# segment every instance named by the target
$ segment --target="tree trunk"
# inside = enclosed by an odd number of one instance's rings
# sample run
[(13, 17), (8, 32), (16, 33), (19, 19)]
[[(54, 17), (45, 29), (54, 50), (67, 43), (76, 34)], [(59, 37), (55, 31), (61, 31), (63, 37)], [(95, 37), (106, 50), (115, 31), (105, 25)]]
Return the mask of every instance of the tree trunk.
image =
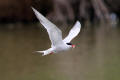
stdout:
[[(54, 2), (54, 8), (52, 9), (54, 9), (52, 13), (49, 14), (49, 18), (50, 18), (56, 21), (64, 22), (68, 22), (69, 20), (69, 22), (74, 20), (74, 15), (72, 7), (68, 1), (66, 0), (53, 0)], [(53, 16), (54, 14), (54, 18)]]
[(110, 23), (111, 21), (111, 16), (110, 18), (111, 13), (115, 13), (116, 14), (120, 17), (120, 1), (118, 0), (19, 0), (21, 1), (15, 0), (1, 0), (0, 3), (0, 21), (6, 21), (4, 20), (13, 21), (11, 20), (18, 21), (31, 21), (35, 19), (35, 17), (32, 11), (31, 6), (35, 7), (38, 11), (39, 11), (45, 16), (46, 16), (52, 20), (61, 22), (63, 23), (68, 22), (70, 23), (75, 21), (78, 20), (82, 21), (82, 24), (84, 21), (85, 25), (87, 22), (99, 22), (106, 23), (106, 22)]

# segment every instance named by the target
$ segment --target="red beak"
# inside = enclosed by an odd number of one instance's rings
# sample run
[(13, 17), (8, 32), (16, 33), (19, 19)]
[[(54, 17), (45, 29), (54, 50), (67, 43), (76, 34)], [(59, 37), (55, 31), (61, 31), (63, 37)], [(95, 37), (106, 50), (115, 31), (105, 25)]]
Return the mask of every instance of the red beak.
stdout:
[(72, 48), (75, 48), (75, 45), (72, 45)]

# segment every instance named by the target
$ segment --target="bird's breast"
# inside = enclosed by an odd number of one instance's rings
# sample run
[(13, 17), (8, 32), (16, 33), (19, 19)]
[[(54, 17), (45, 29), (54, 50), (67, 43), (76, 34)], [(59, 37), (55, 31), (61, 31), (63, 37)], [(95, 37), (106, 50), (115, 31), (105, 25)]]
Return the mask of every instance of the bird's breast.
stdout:
[(62, 45), (64, 46), (56, 46), (54, 49), (55, 54), (56, 53), (69, 50), (70, 48), (66, 46)]

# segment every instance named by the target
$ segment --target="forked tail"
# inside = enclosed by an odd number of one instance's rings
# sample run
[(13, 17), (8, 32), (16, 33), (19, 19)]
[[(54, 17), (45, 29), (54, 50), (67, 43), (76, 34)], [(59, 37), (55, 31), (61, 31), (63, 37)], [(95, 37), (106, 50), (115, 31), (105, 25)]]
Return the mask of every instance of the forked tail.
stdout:
[(45, 52), (46, 51), (34, 51), (37, 53), (41, 53), (43, 57)]
[(53, 51), (52, 50), (54, 49), (50, 48), (49, 49), (42, 51), (36, 51), (34, 52), (41, 53), (42, 53), (42, 56), (44, 56), (52, 53)]

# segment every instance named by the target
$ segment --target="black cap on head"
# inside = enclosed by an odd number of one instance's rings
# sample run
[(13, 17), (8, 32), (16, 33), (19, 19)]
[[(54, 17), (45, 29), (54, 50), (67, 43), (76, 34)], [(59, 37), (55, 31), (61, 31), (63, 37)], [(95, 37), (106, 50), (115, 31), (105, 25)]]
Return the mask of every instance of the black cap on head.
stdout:
[(70, 43), (65, 43), (68, 45), (73, 45)]

